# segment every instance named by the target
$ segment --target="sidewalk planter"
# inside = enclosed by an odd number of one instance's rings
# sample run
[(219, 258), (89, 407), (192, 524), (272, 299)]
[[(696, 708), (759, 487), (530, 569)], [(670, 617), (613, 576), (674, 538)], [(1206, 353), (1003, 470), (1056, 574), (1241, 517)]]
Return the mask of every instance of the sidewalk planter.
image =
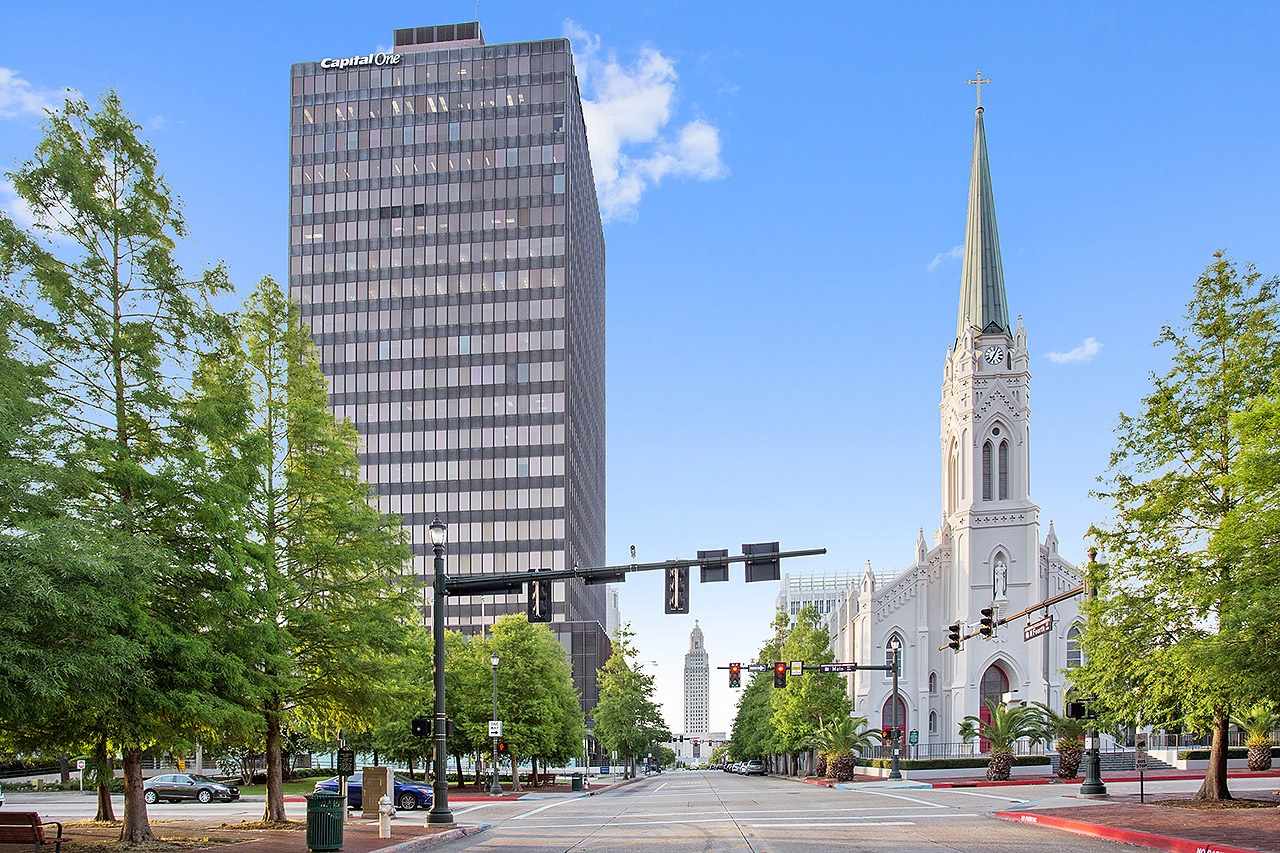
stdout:
[(329, 792), (318, 792), (306, 796), (306, 841), (307, 849), (316, 853), (323, 853), (327, 851), (341, 851), (343, 842), (343, 828), (345, 817), (345, 806), (344, 797), (337, 793)]

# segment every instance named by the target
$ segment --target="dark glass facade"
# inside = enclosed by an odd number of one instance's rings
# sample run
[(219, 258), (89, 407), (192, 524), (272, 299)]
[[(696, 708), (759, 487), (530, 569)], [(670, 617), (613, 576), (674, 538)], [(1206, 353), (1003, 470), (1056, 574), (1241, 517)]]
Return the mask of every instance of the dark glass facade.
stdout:
[[(396, 30), (394, 51), (294, 64), (291, 74), (290, 287), (318, 347), (335, 414), (352, 420), (363, 440), (362, 471), (382, 510), (399, 515), (411, 534), (415, 572), (430, 581), (431, 563), (427, 526), (436, 513), (448, 525), (447, 570), (451, 576), (603, 564), (605, 533), (605, 248), (572, 57), (567, 39), (486, 45), (475, 23)], [(475, 634), (503, 613), (525, 611), (524, 595), (450, 598), (446, 626)], [(554, 621), (604, 621), (604, 589), (572, 581), (554, 584)]]

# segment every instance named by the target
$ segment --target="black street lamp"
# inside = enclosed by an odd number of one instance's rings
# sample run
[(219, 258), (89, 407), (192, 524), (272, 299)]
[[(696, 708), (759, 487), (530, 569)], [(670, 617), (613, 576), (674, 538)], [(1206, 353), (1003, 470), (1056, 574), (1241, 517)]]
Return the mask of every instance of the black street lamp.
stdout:
[(901, 780), (902, 778), (899, 767), (899, 743), (900, 739), (899, 720), (899, 701), (900, 643), (896, 635), (890, 639), (890, 647), (892, 654), (892, 693), (893, 699), (892, 726), (892, 749), (890, 771), (887, 780)]
[(444, 609), (445, 593), (444, 548), (447, 537), (447, 526), (436, 515), (429, 526), (429, 534), (434, 553), (434, 601), (432, 613), (434, 683), (434, 739), (435, 743), (434, 766), (433, 806), (427, 820), (428, 824), (454, 824), (454, 818), (448, 804), (447, 748), (445, 688), (445, 626)]
[[(1085, 733), (1085, 741), (1086, 747), (1084, 760), (1085, 778), (1078, 793), (1080, 797), (1101, 799), (1110, 797), (1100, 774), (1099, 734), (1093, 719), (1093, 707), (1090, 705)], [(1087, 552), (1089, 560), (1085, 583), (1085, 593), (1086, 605), (1092, 602), (1095, 592), (1094, 585), (1097, 569), (1096, 560), (1097, 550), (1091, 547)]]
[[(503, 792), (499, 780), (498, 736), (495, 730), (493, 737), (493, 747), (492, 758), (493, 768), (490, 792), (491, 796), (501, 796)], [(493, 676), (493, 720), (498, 721), (497, 696), (497, 673), (499, 661), (499, 657), (495, 652), (490, 658)]]

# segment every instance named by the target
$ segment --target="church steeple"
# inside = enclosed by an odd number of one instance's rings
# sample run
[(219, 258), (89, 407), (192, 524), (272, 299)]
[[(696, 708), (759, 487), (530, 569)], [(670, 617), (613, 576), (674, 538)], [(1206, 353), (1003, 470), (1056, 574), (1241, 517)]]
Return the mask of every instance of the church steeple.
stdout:
[(1010, 329), (987, 151), (980, 94), (981, 84), (991, 82), (982, 78), (980, 70), (977, 79), (968, 81), (978, 86), (978, 101), (973, 149), (957, 334), (957, 341), (963, 338), (966, 331), (972, 329), (974, 334), (991, 333), (1010, 334)]

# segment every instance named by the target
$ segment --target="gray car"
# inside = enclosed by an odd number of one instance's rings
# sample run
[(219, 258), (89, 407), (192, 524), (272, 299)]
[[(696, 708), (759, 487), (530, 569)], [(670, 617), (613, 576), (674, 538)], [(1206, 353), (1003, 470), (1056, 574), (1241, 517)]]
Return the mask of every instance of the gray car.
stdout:
[(745, 775), (766, 775), (766, 771), (764, 763), (759, 760), (753, 760), (746, 763), (742, 772)]
[(152, 777), (144, 782), (144, 800), (149, 804), (164, 801), (174, 802), (185, 799), (193, 799), (203, 803), (209, 803), (215, 801), (229, 802), (238, 800), (240, 796), (238, 788), (221, 783), (209, 777), (195, 774), (178, 773)]

